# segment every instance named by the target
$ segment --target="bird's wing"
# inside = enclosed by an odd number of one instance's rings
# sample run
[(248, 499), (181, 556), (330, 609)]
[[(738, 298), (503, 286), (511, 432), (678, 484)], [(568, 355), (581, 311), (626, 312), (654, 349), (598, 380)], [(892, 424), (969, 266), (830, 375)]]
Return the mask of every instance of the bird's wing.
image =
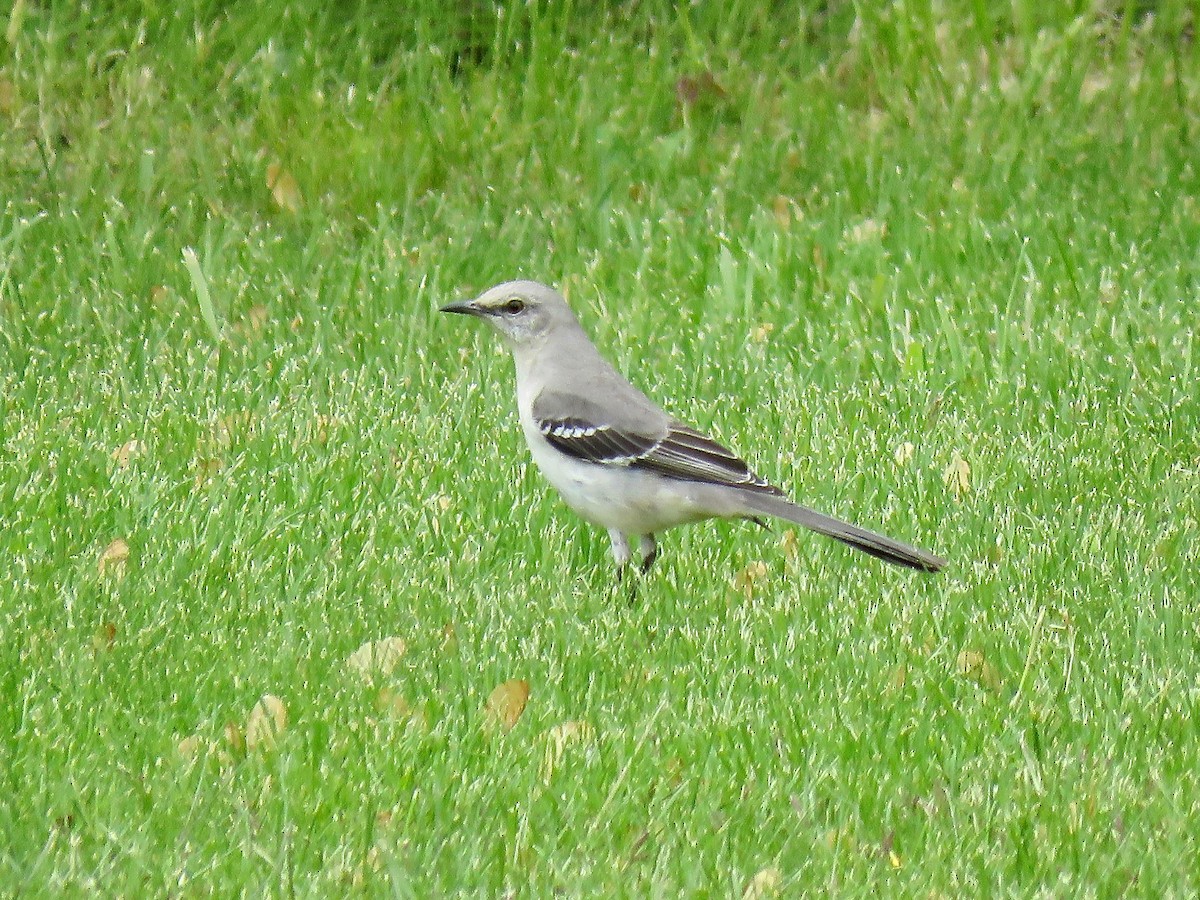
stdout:
[(753, 473), (745, 462), (728, 449), (708, 436), (667, 416), (657, 409), (636, 408), (623, 416), (603, 415), (595, 404), (578, 397), (570, 397), (557, 392), (544, 392), (532, 403), (532, 414), (540, 432), (550, 444), (565, 455), (596, 464), (621, 466), (652, 471), (669, 478), (733, 487), (775, 495), (782, 493)]

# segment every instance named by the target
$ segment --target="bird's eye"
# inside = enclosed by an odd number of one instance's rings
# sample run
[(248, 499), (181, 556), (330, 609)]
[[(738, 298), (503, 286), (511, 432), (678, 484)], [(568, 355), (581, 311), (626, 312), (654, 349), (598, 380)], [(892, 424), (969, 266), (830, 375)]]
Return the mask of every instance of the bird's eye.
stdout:
[(506, 302), (503, 307), (504, 312), (511, 315), (518, 314), (524, 310), (526, 305), (525, 305), (524, 301), (518, 298), (513, 298)]

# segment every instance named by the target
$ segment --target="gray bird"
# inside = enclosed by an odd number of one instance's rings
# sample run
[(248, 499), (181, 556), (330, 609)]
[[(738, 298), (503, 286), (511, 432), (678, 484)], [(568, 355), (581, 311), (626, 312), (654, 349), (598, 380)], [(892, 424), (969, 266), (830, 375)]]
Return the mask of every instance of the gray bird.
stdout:
[(447, 304), (440, 311), (474, 316), (488, 322), (509, 346), (515, 362), (519, 419), (535, 463), (571, 509), (587, 521), (607, 530), (618, 567), (623, 570), (632, 560), (631, 542), (636, 541), (644, 573), (657, 557), (656, 531), (713, 517), (757, 520), (766, 515), (795, 523), (888, 562), (928, 572), (939, 571), (946, 562), (934, 554), (793, 503), (783, 492), (756, 475), (739, 457), (713, 439), (669, 415), (625, 379), (596, 349), (563, 297), (551, 287), (523, 279), (499, 284), (476, 298)]

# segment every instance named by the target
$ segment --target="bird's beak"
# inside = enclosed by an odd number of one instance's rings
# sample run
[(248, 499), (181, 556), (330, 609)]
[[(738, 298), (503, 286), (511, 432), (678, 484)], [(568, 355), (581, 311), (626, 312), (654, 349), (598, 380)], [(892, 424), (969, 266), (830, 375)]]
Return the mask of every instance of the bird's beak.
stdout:
[(473, 300), (466, 299), (456, 301), (442, 306), (439, 311), (445, 313), (452, 313), (477, 316), (481, 314), (481, 309), (475, 304)]

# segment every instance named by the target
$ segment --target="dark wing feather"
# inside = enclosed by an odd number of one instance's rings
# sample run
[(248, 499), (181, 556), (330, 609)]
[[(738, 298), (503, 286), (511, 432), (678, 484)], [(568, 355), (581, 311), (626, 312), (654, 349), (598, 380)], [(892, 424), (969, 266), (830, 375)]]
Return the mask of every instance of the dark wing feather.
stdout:
[(620, 431), (611, 426), (604, 425), (598, 426), (578, 418), (539, 419), (537, 423), (540, 431), (549, 443), (563, 453), (582, 460), (602, 464), (628, 466), (654, 448), (656, 439), (643, 435)]
[(722, 445), (696, 430), (677, 422), (668, 424), (666, 435), (660, 438), (621, 429), (611, 425), (596, 425), (579, 418), (538, 419), (539, 430), (550, 444), (567, 455), (594, 463), (644, 469), (670, 478), (734, 487), (779, 496), (780, 491), (754, 474), (742, 460)]
[(633, 465), (671, 477), (686, 480), (725, 485), (773, 495), (782, 495), (780, 491), (758, 476), (736, 454), (706, 435), (681, 423), (672, 422), (666, 437)]

